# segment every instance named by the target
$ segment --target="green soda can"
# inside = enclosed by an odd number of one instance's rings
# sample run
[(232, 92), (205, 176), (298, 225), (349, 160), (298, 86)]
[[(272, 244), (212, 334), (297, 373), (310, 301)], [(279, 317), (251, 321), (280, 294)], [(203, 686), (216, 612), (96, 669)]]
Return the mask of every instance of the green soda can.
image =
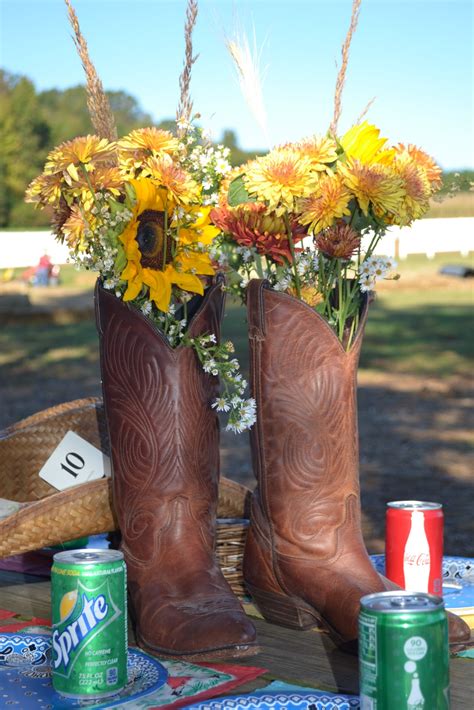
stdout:
[(65, 696), (80, 699), (103, 698), (120, 692), (127, 682), (127, 633), (126, 570), (122, 552), (117, 551), (87, 549), (61, 552), (54, 554), (51, 577), (52, 587), (52, 680), (54, 689)]
[(405, 591), (390, 591), (364, 596), (361, 600), (361, 609), (359, 621), (360, 710), (449, 710), (449, 659), (447, 618), (442, 598), (430, 594)]

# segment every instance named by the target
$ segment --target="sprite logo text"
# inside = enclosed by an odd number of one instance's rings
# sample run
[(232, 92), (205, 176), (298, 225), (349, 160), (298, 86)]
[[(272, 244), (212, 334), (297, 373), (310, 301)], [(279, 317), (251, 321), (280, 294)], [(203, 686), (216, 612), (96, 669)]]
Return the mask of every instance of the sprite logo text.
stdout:
[(54, 652), (56, 656), (54, 663), (54, 668), (57, 669), (62, 663), (66, 669), (70, 660), (70, 655), (93, 631), (107, 615), (109, 608), (105, 596), (102, 594), (89, 600), (85, 594), (82, 595), (82, 610), (78, 618), (67, 625), (63, 631), (55, 630), (52, 639)]

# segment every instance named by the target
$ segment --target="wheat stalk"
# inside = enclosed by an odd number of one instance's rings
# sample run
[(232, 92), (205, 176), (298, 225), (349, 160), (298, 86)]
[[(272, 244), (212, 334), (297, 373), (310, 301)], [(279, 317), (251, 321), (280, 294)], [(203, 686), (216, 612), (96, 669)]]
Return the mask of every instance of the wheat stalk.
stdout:
[(341, 66), (339, 70), (336, 82), (334, 101), (334, 112), (329, 131), (335, 136), (341, 112), (341, 97), (345, 82), (347, 66), (348, 64), (350, 47), (353, 35), (357, 27), (361, 2), (363, 0), (353, 0), (351, 20), (347, 34), (341, 50), (342, 60)]
[(356, 120), (353, 125), (357, 125), (361, 123), (363, 118), (366, 116), (370, 108), (377, 98), (374, 96), (367, 104), (361, 113)]
[(226, 38), (226, 46), (230, 54), (235, 65), (240, 87), (245, 100), (257, 122), (268, 139), (267, 117), (264, 104), (262, 88), (263, 77), (265, 73), (261, 74), (260, 67), (260, 55), (257, 51), (257, 46), (255, 32), (254, 28), (253, 41), (253, 46), (251, 49), (247, 36), (241, 28), (236, 34), (236, 38), (232, 40)]
[(89, 54), (86, 40), (81, 32), (79, 22), (75, 11), (69, 0), (65, 0), (71, 25), (74, 31), (74, 35), (73, 39), (84, 69), (86, 75), (87, 85), (87, 105), (93, 127), (97, 135), (110, 141), (116, 140), (117, 136), (117, 131), (114, 118), (106, 95), (101, 81), (91, 60)]
[(196, 23), (198, 11), (198, 4), (197, 0), (188, 0), (186, 13), (185, 32), (185, 58), (183, 70), (179, 78), (180, 98), (176, 114), (176, 118), (178, 126), (178, 135), (181, 137), (185, 134), (191, 118), (193, 103), (190, 96), (190, 86), (192, 66), (196, 61), (199, 55), (193, 56), (192, 34)]

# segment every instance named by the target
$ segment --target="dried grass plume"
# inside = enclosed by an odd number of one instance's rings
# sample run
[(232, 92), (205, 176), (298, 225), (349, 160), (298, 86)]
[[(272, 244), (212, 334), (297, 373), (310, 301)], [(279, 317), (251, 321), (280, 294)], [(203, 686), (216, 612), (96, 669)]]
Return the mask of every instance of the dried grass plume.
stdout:
[(87, 85), (87, 104), (92, 124), (97, 135), (110, 141), (114, 141), (117, 137), (117, 131), (114, 118), (106, 95), (101, 81), (90, 58), (86, 41), (81, 32), (79, 22), (75, 11), (69, 0), (65, 0), (68, 12), (70, 22), (74, 31), (74, 42), (86, 75)]
[(349, 51), (353, 35), (357, 27), (361, 2), (363, 0), (353, 0), (351, 20), (347, 34), (341, 50), (342, 60), (341, 66), (339, 70), (336, 82), (334, 101), (334, 112), (332, 121), (329, 130), (332, 135), (336, 135), (339, 120), (341, 112), (341, 102), (342, 92), (344, 87), (349, 57)]
[(268, 138), (267, 116), (264, 104), (262, 86), (266, 69), (262, 72), (260, 66), (261, 53), (257, 49), (255, 28), (253, 34), (253, 45), (251, 48), (248, 38), (243, 29), (239, 29), (235, 34), (235, 39), (226, 39), (226, 45), (235, 65), (240, 87), (244, 98), (249, 108), (257, 122), (263, 131), (266, 138)]
[(197, 0), (188, 0), (186, 13), (185, 34), (185, 58), (183, 70), (179, 78), (180, 98), (176, 114), (178, 126), (178, 136), (182, 136), (186, 131), (186, 127), (189, 123), (191, 118), (193, 104), (190, 94), (190, 86), (192, 66), (196, 61), (199, 55), (193, 56), (192, 34), (196, 23), (198, 11), (198, 4)]

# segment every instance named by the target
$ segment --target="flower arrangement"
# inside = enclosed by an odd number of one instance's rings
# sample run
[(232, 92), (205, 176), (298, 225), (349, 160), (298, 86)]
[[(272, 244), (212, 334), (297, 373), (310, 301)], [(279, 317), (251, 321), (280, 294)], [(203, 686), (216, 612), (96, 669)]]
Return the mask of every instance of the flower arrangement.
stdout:
[(209, 279), (216, 273), (216, 265), (211, 256), (211, 247), (220, 230), (210, 222), (210, 214), (221, 180), (230, 169), (226, 148), (213, 146), (203, 138), (203, 131), (181, 121), (183, 136), (179, 139), (170, 132), (151, 127), (135, 130), (119, 140), (112, 141), (92, 135), (76, 138), (57, 147), (48, 155), (44, 170), (28, 187), (26, 200), (52, 209), (56, 237), (69, 246), (71, 259), (80, 267), (98, 272), (105, 288), (110, 290), (119, 298), (131, 303), (162, 329), (172, 347), (185, 343), (193, 346), (206, 372), (221, 376), (226, 394), (215, 403), (216, 409), (228, 412), (230, 430), (241, 431), (254, 422), (254, 402), (243, 398), (246, 383), (238, 372), (238, 362), (230, 357), (232, 345), (218, 346), (212, 333), (191, 339), (187, 334), (188, 304), (195, 294), (202, 295)]
[(313, 137), (296, 143), (279, 146), (234, 171), (223, 183), (218, 206), (211, 211), (211, 219), (226, 236), (220, 245), (234, 272), (234, 290), (241, 294), (248, 279), (255, 274), (268, 280), (273, 287), (301, 299), (325, 317), (348, 350), (356, 331), (364, 292), (372, 290), (379, 278), (398, 278), (392, 273), (397, 263), (384, 257), (375, 256), (375, 250), (390, 225), (408, 225), (428, 211), (430, 197), (441, 187), (441, 170), (427, 154), (413, 145), (389, 146), (378, 128), (365, 121), (354, 126), (341, 137), (337, 137), (330, 131), (324, 137)]

